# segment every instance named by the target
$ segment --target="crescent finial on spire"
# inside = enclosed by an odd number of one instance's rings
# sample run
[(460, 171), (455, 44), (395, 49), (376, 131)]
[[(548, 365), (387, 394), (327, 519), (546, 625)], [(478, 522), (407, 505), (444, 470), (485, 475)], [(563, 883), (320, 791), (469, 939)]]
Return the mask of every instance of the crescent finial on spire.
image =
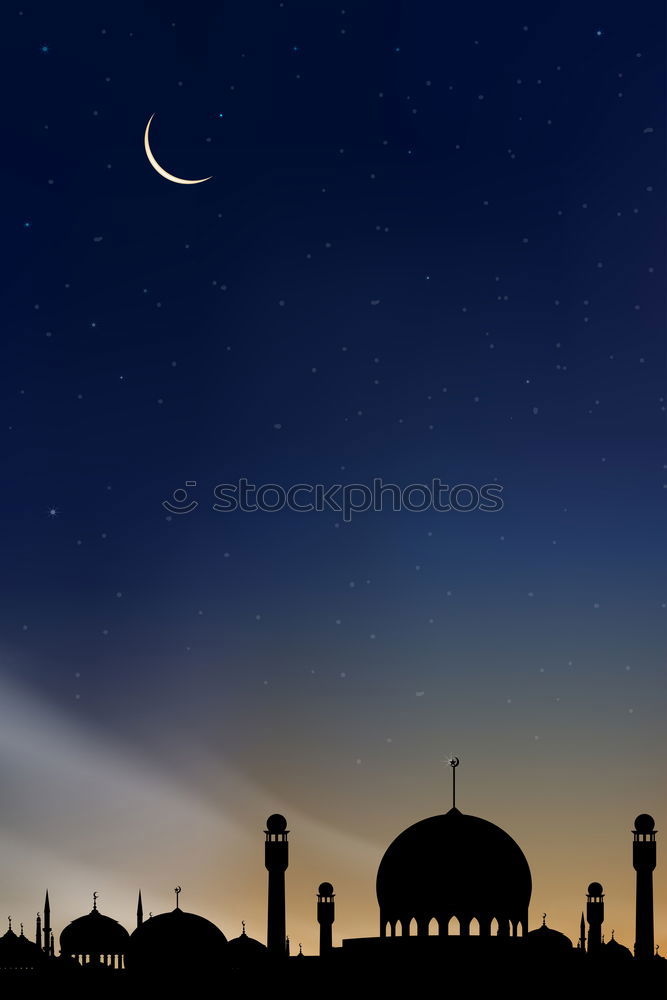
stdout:
[(452, 808), (456, 809), (456, 769), (460, 763), (460, 758), (455, 755), (449, 755), (446, 760), (446, 763), (452, 768)]

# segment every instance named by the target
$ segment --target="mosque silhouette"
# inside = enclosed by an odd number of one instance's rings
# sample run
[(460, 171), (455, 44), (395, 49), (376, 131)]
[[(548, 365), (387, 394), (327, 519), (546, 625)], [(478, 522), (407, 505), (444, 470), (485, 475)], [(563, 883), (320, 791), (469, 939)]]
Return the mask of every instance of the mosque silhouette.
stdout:
[(376, 887), (379, 910), (379, 937), (343, 939), (340, 947), (333, 944), (335, 895), (332, 883), (324, 881), (318, 886), (316, 916), (319, 926), (319, 955), (291, 954), (286, 928), (285, 878), (289, 857), (287, 820), (279, 813), (266, 821), (264, 855), (268, 878), (267, 944), (242, 933), (229, 941), (212, 921), (181, 909), (177, 886), (175, 909), (144, 919), (141, 891), (138, 897), (136, 926), (131, 935), (119, 922), (99, 911), (95, 892), (92, 910), (64, 927), (56, 954), (48, 890), (42, 914), (37, 915), (34, 941), (10, 927), (0, 939), (0, 979), (19, 997), (29, 985), (56, 985), (75, 995), (104, 990), (108, 995), (144, 993), (150, 988), (206, 991), (256, 986), (297, 996), (347, 993), (392, 996), (413, 995), (418, 988), (482, 998), (501, 992), (519, 996), (639, 996), (649, 998), (665, 996), (667, 962), (654, 945), (652, 878), (656, 862), (656, 832), (653, 818), (646, 813), (635, 817), (631, 855), (636, 875), (635, 945), (632, 951), (612, 937), (604, 941), (604, 891), (599, 881), (589, 883), (576, 947), (566, 935), (548, 926), (545, 913), (540, 926), (530, 931), (528, 914), (532, 883), (529, 865), (520, 847), (505, 831), (487, 820), (462, 813), (455, 807), (455, 770), (459, 758), (452, 758), (453, 806), (448, 812), (418, 821), (398, 835), (385, 852), (378, 869)]

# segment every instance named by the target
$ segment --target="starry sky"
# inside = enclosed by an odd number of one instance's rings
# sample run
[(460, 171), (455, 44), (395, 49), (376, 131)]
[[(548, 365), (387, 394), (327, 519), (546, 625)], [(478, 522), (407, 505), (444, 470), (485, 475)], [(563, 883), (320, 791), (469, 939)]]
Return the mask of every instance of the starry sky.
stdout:
[[(292, 832), (287, 888), (287, 933), (309, 953), (316, 950), (315, 889), (326, 878), (337, 888), (335, 939), (379, 933), (373, 881), (382, 853), (402, 828), (451, 806), (448, 754), (460, 755), (457, 806), (506, 828), (525, 851), (534, 876), (530, 926), (547, 922), (575, 940), (588, 882), (599, 879), (606, 891), (606, 933), (633, 947), (634, 889), (629, 830), (640, 811), (665, 828), (664, 527), (664, 6), (579, 3), (434, 4), (423, 0), (248, 0), (242, 3), (120, 2), (113, 5), (33, 3), (5, 12), (4, 113), (3, 564), (0, 693), (3, 793), (0, 844), (3, 906), (29, 928), (49, 886), (55, 931), (93, 904), (131, 927), (138, 887), (147, 913), (173, 907), (172, 886), (183, 885), (182, 906), (215, 920), (227, 935), (265, 936), (264, 819), (284, 811)], [(214, 488), (243, 477), (256, 484), (445, 483), (502, 486), (501, 511), (359, 511), (348, 521), (333, 511), (215, 511)], [(189, 187), (162, 179), (144, 156), (143, 132), (152, 113), (152, 151), (170, 173), (210, 181)], [(162, 504), (187, 483), (191, 514), (170, 514)], [(656, 940), (667, 946), (665, 899), (656, 896)]]

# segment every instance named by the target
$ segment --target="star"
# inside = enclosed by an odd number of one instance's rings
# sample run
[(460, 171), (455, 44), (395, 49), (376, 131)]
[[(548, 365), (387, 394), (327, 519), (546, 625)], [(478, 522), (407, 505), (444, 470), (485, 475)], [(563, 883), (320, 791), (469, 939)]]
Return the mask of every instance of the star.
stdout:
[(48, 509), (48, 516), (52, 518), (57, 517), (59, 512), (56, 507), (52, 507)]

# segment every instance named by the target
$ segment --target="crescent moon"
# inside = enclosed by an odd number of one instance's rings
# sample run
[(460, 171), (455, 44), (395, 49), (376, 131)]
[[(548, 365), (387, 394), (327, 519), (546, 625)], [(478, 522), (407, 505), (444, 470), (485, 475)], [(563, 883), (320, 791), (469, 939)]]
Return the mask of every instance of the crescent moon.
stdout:
[(460, 762), (460, 760), (457, 756), (453, 756), (448, 761), (451, 767), (455, 768), (455, 767), (459, 766)]
[(208, 177), (197, 179), (186, 179), (180, 178), (166, 171), (158, 162), (155, 158), (150, 147), (149, 136), (149, 129), (155, 115), (155, 112), (149, 119), (145, 130), (144, 141), (145, 152), (150, 163), (157, 173), (169, 181), (180, 184), (188, 185), (199, 184), (212, 178), (212, 175)]

